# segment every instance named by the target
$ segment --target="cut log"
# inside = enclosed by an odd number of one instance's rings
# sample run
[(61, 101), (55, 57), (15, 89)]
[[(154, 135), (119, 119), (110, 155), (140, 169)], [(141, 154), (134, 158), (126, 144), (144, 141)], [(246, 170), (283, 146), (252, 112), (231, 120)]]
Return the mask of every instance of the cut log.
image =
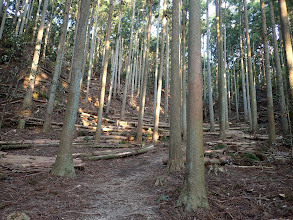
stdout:
[[(56, 157), (48, 157), (38, 156), (22, 155), (18, 155), (6, 154), (0, 158), (0, 164), (8, 164), (16, 166), (24, 167), (51, 167), (55, 161), (56, 159)], [(79, 159), (75, 159), (73, 160), (75, 168), (80, 168), (80, 169), (84, 168), (84, 163)]]
[(132, 156), (145, 153), (150, 151), (154, 149), (154, 145), (149, 145), (151, 146), (144, 147), (140, 149), (135, 150), (131, 150), (119, 153), (113, 154), (103, 155), (97, 156), (93, 156), (87, 157), (84, 159), (93, 160), (104, 160), (108, 159), (121, 158), (125, 157)]

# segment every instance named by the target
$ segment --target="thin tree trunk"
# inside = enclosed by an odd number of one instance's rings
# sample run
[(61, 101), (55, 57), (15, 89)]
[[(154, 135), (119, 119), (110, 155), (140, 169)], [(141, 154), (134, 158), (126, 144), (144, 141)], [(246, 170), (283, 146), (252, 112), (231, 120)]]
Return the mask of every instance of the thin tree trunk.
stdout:
[(137, 70), (136, 65), (137, 67), (137, 50), (139, 42), (138, 41), (138, 33), (137, 31), (136, 36), (135, 45), (133, 55), (134, 59), (133, 66), (132, 74), (131, 85), (131, 91), (130, 102), (130, 106), (133, 106), (133, 101), (134, 91), (134, 87), (135, 73)]
[(275, 129), (274, 110), (273, 103), (272, 84), (271, 80), (270, 63), (269, 50), (268, 46), (267, 29), (266, 20), (265, 9), (264, 0), (260, 0), (261, 7), (262, 25), (263, 42), (264, 46), (264, 55), (265, 57), (264, 61), (265, 63), (264, 68), (265, 66), (266, 80), (267, 99), (268, 117), (268, 124), (269, 144), (271, 145), (275, 143), (276, 141), (276, 133)]
[(215, 131), (215, 126), (214, 115), (213, 104), (212, 87), (211, 76), (210, 57), (210, 45), (209, 41), (210, 37), (209, 18), (209, 13), (208, 9), (209, 4), (209, 0), (207, 0), (207, 9), (206, 13), (207, 37), (206, 48), (207, 46), (207, 71), (208, 89), (209, 106), (210, 126), (210, 131)]
[(179, 204), (184, 204), (187, 211), (196, 211), (198, 207), (209, 208), (205, 184), (204, 148), (203, 139), (203, 116), (202, 93), (201, 44), (200, 31), (201, 33), (200, 10), (200, 0), (190, 0), (189, 3), (189, 47), (188, 86), (189, 90), (188, 103), (188, 131), (186, 153), (186, 170), (183, 188), (180, 194), (178, 201)]
[[(4, 8), (4, 13), (3, 13), (1, 25), (0, 30), (0, 39), (2, 39), (4, 28), (6, 20), (7, 12), (7, 10), (9, 6), (9, 1), (6, 1), (6, 6)], [(0, 0), (0, 1), (4, 1), (2, 0)], [(1, 13), (1, 9), (0, 11)]]
[(162, 79), (164, 64), (164, 51), (165, 33), (167, 21), (167, 17), (166, 13), (167, 5), (166, 0), (164, 0), (163, 7), (162, 27), (161, 35), (161, 39), (160, 58), (159, 76), (158, 81), (158, 88), (156, 100), (156, 105), (154, 122), (153, 135), (152, 139), (153, 143), (156, 143), (159, 137), (158, 131), (159, 125), (160, 111), (161, 97), (162, 83)]
[(22, 35), (24, 31), (25, 22), (26, 24), (27, 15), (29, 8), (28, 0), (25, 0), (24, 10), (22, 19), (19, 32), (19, 33), (17, 34)]
[(68, 177), (75, 177), (74, 167), (72, 153), (73, 150), (72, 143), (75, 130), (75, 125), (78, 106), (79, 102), (80, 90), (82, 74), (82, 65), (85, 48), (86, 34), (90, 5), (90, 0), (84, 0), (82, 5), (80, 3), (80, 16), (79, 23), (77, 31), (78, 32), (76, 40), (75, 54), (72, 61), (74, 63), (72, 71), (72, 80), (70, 84), (68, 98), (61, 136), (60, 143), (56, 160), (51, 171), (51, 174), (59, 176)]
[(147, 80), (149, 69), (149, 50), (150, 44), (151, 26), (152, 10), (152, 6), (153, 0), (149, 0), (149, 8), (146, 14), (148, 14), (147, 34), (146, 40), (145, 55), (145, 64), (143, 77), (143, 81), (141, 87), (142, 90), (140, 96), (139, 114), (138, 119), (137, 134), (136, 141), (139, 143), (143, 142), (142, 141), (142, 135), (143, 121), (145, 106), (146, 92), (147, 84)]
[(40, 12), (42, 0), (38, 0), (39, 2), (37, 10), (35, 19), (34, 24), (33, 33), (34, 34), (32, 35), (34, 40), (35, 36), (37, 30), (38, 24), (40, 13), (38, 12)]
[[(159, 49), (159, 40), (160, 42), (159, 36), (159, 32), (160, 14), (160, 0), (158, 0), (158, 10), (157, 27), (157, 38), (156, 49), (155, 66), (155, 70), (154, 87), (154, 94), (153, 111), (153, 117), (155, 121), (156, 108), (157, 100), (158, 83), (158, 67)], [(161, 44), (163, 43), (162, 41)]]
[(134, 22), (135, 8), (135, 4), (136, 0), (133, 0), (133, 9), (132, 16), (131, 33), (130, 37), (129, 50), (128, 59), (126, 71), (126, 76), (124, 90), (122, 104), (120, 116), (120, 119), (123, 120), (125, 119), (125, 112), (126, 104), (127, 94), (128, 84), (130, 72), (130, 68), (132, 56), (132, 52), (133, 36)]
[(89, 93), (89, 88), (91, 80), (92, 73), (93, 69), (93, 59), (94, 51), (96, 47), (96, 38), (98, 23), (98, 16), (99, 6), (100, 0), (98, 0), (98, 3), (95, 16), (94, 18), (94, 22), (95, 24), (94, 29), (92, 33), (91, 43), (90, 48), (89, 65), (88, 73), (87, 78), (87, 85), (86, 96), (85, 100), (88, 101)]
[(186, 99), (187, 92), (186, 89), (186, 63), (185, 59), (186, 47), (186, 14), (185, 10), (186, 4), (185, 0), (183, 0), (182, 11), (182, 56), (182, 80), (182, 122), (183, 140), (185, 141), (187, 137), (187, 126), (186, 104), (187, 106)]
[(234, 82), (235, 98), (236, 114), (236, 118), (238, 122), (239, 120), (239, 103), (238, 99), (239, 101), (238, 96), (238, 80), (235, 70), (235, 61), (233, 56), (233, 78)]
[(105, 57), (103, 69), (102, 82), (101, 90), (100, 95), (100, 101), (99, 106), (98, 119), (96, 132), (95, 137), (95, 144), (99, 144), (100, 143), (101, 129), (102, 122), (102, 118), (104, 103), (105, 93), (106, 81), (108, 64), (109, 52), (110, 46), (110, 42), (111, 26), (112, 22), (113, 4), (113, 0), (110, 1), (109, 11), (109, 15), (107, 23), (106, 35), (105, 40)]
[(47, 22), (47, 24), (45, 38), (43, 48), (42, 59), (45, 59), (46, 57), (46, 50), (49, 39), (49, 36), (51, 32), (52, 23), (53, 19), (54, 11), (54, 1), (52, 1), (51, 6), (50, 20), (49, 18)]
[(117, 87), (118, 79), (117, 81), (118, 75), (119, 63), (120, 59), (122, 59), (123, 58), (119, 56), (120, 50), (121, 50), (120, 46), (121, 42), (121, 33), (120, 35), (121, 30), (121, 26), (122, 12), (122, 1), (120, 2), (120, 6), (118, 29), (118, 36), (119, 36), (116, 41), (116, 51), (117, 55), (115, 65), (116, 65), (115, 74), (114, 89), (113, 94), (113, 98), (116, 99)]
[(71, 0), (66, 0), (64, 12), (63, 22), (60, 37), (57, 53), (56, 63), (55, 65), (52, 83), (50, 91), (49, 99), (48, 101), (46, 113), (43, 129), (44, 132), (48, 132), (50, 130), (51, 126), (52, 117), (55, 99), (57, 87), (58, 85), (58, 81), (61, 71), (64, 53), (65, 43), (67, 31), (68, 22), (69, 18), (69, 13), (71, 2)]
[[(228, 103), (228, 92), (229, 84), (228, 86), (229, 76), (229, 71), (227, 71), (227, 61), (226, 56), (227, 52), (226, 43), (226, 25), (224, 25), (223, 30), (224, 33), (222, 34), (224, 47), (223, 50), (223, 59), (224, 71), (224, 85), (225, 103), (225, 129), (227, 129), (229, 128), (229, 124)], [(222, 18), (221, 20), (221, 24), (220, 27), (222, 31)], [(226, 1), (225, 3), (225, 9), (226, 7)], [(227, 74), (228, 72), (228, 76), (227, 78)]]
[(123, 59), (123, 38), (121, 41), (120, 53), (119, 64), (118, 74), (118, 78), (117, 82), (118, 86), (117, 92), (120, 96), (121, 86), (121, 76), (120, 78), (121, 74), (121, 71)]
[[(245, 73), (244, 64), (244, 53), (243, 46), (242, 29), (242, 17), (240, 13), (240, 19), (239, 17), (240, 25), (240, 63), (241, 73), (242, 91), (243, 99), (244, 115), (244, 119), (245, 121), (249, 121), (248, 112), (247, 100), (246, 93)], [(242, 11), (238, 12), (241, 13), (241, 12)]]
[(181, 142), (182, 141), (181, 134), (181, 108), (178, 106), (181, 106), (181, 81), (180, 58), (180, 0), (174, 0), (172, 10), (172, 31), (171, 54), (171, 82), (170, 88), (171, 92), (170, 115), (170, 141), (169, 152), (168, 167), (169, 171), (174, 171), (182, 169), (184, 165), (183, 158)]
[(272, 31), (272, 35), (274, 51), (274, 58), (276, 69), (277, 80), (278, 88), (278, 92), (280, 101), (281, 117), (282, 128), (283, 136), (288, 136), (289, 132), (287, 114), (286, 104), (285, 99), (283, 81), (282, 71), (281, 66), (279, 50), (277, 40), (276, 30), (274, 12), (273, 4), (272, 0), (269, 0), (270, 15)]
[(250, 96), (252, 123), (252, 131), (254, 131), (254, 132), (258, 130), (257, 111), (256, 93), (254, 85), (254, 76), (252, 67), (251, 48), (250, 43), (249, 26), (248, 22), (247, 5), (246, 0), (243, 0), (244, 7), (245, 25), (246, 32), (246, 36), (248, 63), (249, 84), (250, 90)]
[(223, 51), (223, 39), (221, 31), (222, 30), (221, 25), (222, 25), (221, 10), (221, 6), (222, 0), (216, 0), (216, 8), (217, 16), (216, 14), (217, 25), (217, 29), (216, 27), (217, 33), (217, 41), (218, 59), (218, 63), (219, 83), (218, 89), (219, 91), (219, 114), (220, 132), (220, 136), (221, 140), (226, 138), (225, 127), (226, 123), (225, 122), (226, 112), (225, 91), (225, 79), (224, 72)]
[(15, 32), (15, 36), (18, 36), (19, 31), (21, 23), (21, 22), (23, 15), (25, 3), (25, 1), (23, 0), (22, 3), (22, 4), (19, 17), (18, 16)]
[(46, 14), (48, 4), (48, 0), (45, 0), (44, 3), (42, 13), (42, 17), (40, 26), (38, 32), (38, 34), (34, 51), (34, 54), (32, 62), (31, 69), (28, 81), (27, 89), (26, 94), (24, 98), (23, 103), (21, 115), (21, 117), (18, 124), (18, 128), (20, 129), (24, 129), (25, 125), (25, 118), (30, 116), (31, 112), (30, 109), (32, 102), (32, 97), (34, 89), (35, 83), (40, 54), (41, 47), (43, 34)]
[(167, 19), (166, 30), (166, 63), (165, 80), (165, 90), (164, 95), (165, 93), (164, 104), (164, 121), (167, 122), (168, 118), (169, 100), (169, 73), (170, 57), (169, 53), (170, 49), (169, 48), (169, 44), (170, 40), (169, 39), (169, 34), (168, 21)]

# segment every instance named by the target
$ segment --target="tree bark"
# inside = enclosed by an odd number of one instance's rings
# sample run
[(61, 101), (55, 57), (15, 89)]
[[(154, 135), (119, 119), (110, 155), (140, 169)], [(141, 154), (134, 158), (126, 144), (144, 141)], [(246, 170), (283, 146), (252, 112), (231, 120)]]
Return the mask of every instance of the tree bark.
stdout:
[(170, 108), (170, 139), (169, 154), (168, 167), (169, 171), (174, 171), (182, 169), (184, 165), (183, 158), (181, 142), (182, 141), (181, 134), (181, 128), (182, 124), (181, 119), (181, 108), (178, 106), (181, 106), (181, 81), (180, 58), (180, 0), (174, 0), (172, 10), (172, 31), (171, 54), (171, 83), (170, 87), (171, 93)]
[(164, 64), (164, 51), (165, 33), (167, 21), (167, 17), (166, 13), (167, 5), (166, 0), (164, 0), (163, 7), (162, 27), (161, 35), (161, 39), (160, 58), (160, 64), (159, 71), (158, 86), (157, 95), (155, 101), (156, 99), (155, 111), (154, 126), (153, 131), (153, 135), (152, 139), (153, 143), (156, 143), (159, 137), (158, 131), (159, 125), (160, 111), (161, 97), (162, 83), (162, 79)]
[(209, 41), (210, 37), (209, 18), (209, 10), (208, 12), (209, 4), (209, 0), (207, 0), (207, 7), (206, 16), (207, 34), (207, 40), (206, 44), (207, 50), (207, 72), (208, 90), (209, 108), (210, 127), (210, 131), (215, 131), (215, 126), (214, 115), (213, 104), (212, 87), (211, 76), (210, 57), (210, 46)]
[(262, 32), (263, 38), (264, 52), (265, 60), (264, 58), (265, 66), (266, 83), (267, 97), (268, 118), (268, 126), (269, 144), (271, 145), (275, 143), (276, 141), (276, 133), (275, 128), (274, 111), (273, 102), (272, 85), (271, 78), (270, 65), (269, 50), (268, 46), (267, 29), (266, 21), (265, 8), (264, 0), (260, 0), (261, 7), (262, 25)]
[(64, 53), (65, 43), (67, 31), (68, 22), (69, 18), (69, 13), (71, 2), (71, 0), (67, 0), (65, 4), (64, 14), (63, 21), (60, 38), (57, 53), (56, 63), (55, 65), (53, 78), (51, 86), (49, 98), (47, 106), (46, 114), (43, 129), (44, 132), (48, 132), (51, 128), (52, 115), (53, 113), (54, 105), (58, 83), (58, 81), (61, 71)]
[(186, 153), (186, 171), (183, 188), (178, 200), (179, 204), (184, 204), (187, 211), (195, 211), (198, 207), (209, 208), (205, 186), (205, 169), (204, 160), (203, 127), (202, 83), (201, 47), (201, 41), (200, 2), (199, 0), (189, 0), (189, 34), (188, 79), (189, 99), (187, 108), (188, 114), (187, 127), (188, 131)]
[[(290, 118), (290, 127), (292, 131), (293, 125), (293, 55), (291, 38), (290, 33), (290, 29), (287, 11), (286, 1), (284, 0), (278, 0), (279, 5), (279, 9), (281, 24), (281, 28), (283, 40), (285, 56), (286, 57), (285, 61), (286, 65), (286, 77), (288, 86), (288, 92), (287, 90), (289, 102), (288, 100), (288, 102)], [(291, 164), (293, 164), (293, 148), (292, 146), (291, 155)]]
[[(10, 1), (6, 1), (6, 6), (4, 8), (4, 13), (3, 13), (1, 25), (0, 30), (0, 39), (2, 39), (4, 29), (5, 23), (6, 22), (7, 10), (9, 6)], [(2, 0), (1, 0), (2, 2), (4, 1)], [(0, 11), (1, 13), (1, 9)]]
[(223, 45), (222, 28), (221, 7), (222, 0), (216, 0), (216, 8), (217, 16), (216, 14), (217, 28), (216, 27), (217, 35), (217, 41), (218, 59), (219, 83), (218, 87), (219, 93), (219, 114), (220, 132), (220, 136), (221, 140), (226, 138), (225, 128), (226, 124), (225, 122), (226, 112), (225, 91), (225, 81), (224, 72), (223, 51)]
[(105, 55), (104, 62), (102, 79), (102, 83), (100, 95), (100, 101), (99, 106), (98, 119), (96, 132), (95, 137), (95, 144), (99, 144), (100, 143), (101, 129), (102, 121), (102, 117), (104, 105), (105, 91), (107, 74), (108, 62), (110, 45), (110, 41), (111, 27), (112, 22), (113, 4), (113, 0), (110, 1), (109, 11), (109, 15), (107, 23), (106, 35), (105, 40)]
[(128, 61), (127, 63), (126, 74), (124, 90), (122, 104), (120, 116), (120, 119), (123, 120), (125, 119), (125, 113), (126, 103), (127, 95), (128, 83), (130, 75), (130, 69), (132, 56), (132, 52), (133, 36), (134, 21), (135, 9), (135, 4), (136, 0), (133, 0), (133, 7), (132, 18), (131, 31), (129, 47)]
[(87, 85), (86, 96), (85, 100), (88, 101), (89, 93), (89, 88), (91, 80), (92, 73), (93, 67), (93, 57), (94, 51), (96, 47), (96, 38), (98, 22), (98, 16), (99, 6), (100, 0), (98, 0), (96, 12), (94, 19), (94, 23), (95, 23), (94, 29), (92, 33), (91, 43), (90, 48), (89, 65), (88, 73), (87, 78)]
[[(154, 94), (153, 111), (153, 117), (155, 121), (156, 108), (157, 100), (158, 83), (158, 66), (159, 48), (159, 40), (160, 42), (159, 36), (159, 32), (160, 14), (160, 0), (158, 0), (158, 10), (157, 27), (157, 38), (156, 49), (155, 66), (154, 84)], [(162, 41), (161, 44), (163, 43)], [(163, 18), (162, 19), (163, 21)]]
[(66, 107), (66, 109), (60, 141), (60, 144), (56, 160), (51, 171), (51, 174), (54, 175), (66, 177), (75, 177), (75, 172), (73, 163), (72, 148), (73, 134), (74, 136), (75, 128), (76, 117), (78, 106), (80, 93), (80, 89), (82, 74), (82, 64), (85, 50), (86, 32), (88, 23), (88, 19), (90, 6), (90, 0), (84, 0), (82, 5), (80, 3), (80, 17), (78, 26), (77, 31), (77, 36), (75, 45), (75, 51), (74, 56), (72, 61), (73, 65), (71, 81), (69, 89), (68, 100)]
[(241, 12), (239, 9), (240, 18), (239, 16), (240, 30), (240, 61), (241, 75), (242, 89), (243, 101), (244, 115), (244, 119), (245, 121), (249, 121), (248, 112), (247, 100), (246, 93), (245, 73), (244, 64), (244, 54), (243, 45), (242, 28), (242, 19)]
[(48, 0), (45, 0), (44, 3), (42, 13), (42, 17), (40, 26), (38, 32), (38, 34), (34, 51), (34, 54), (32, 62), (31, 69), (28, 81), (27, 89), (26, 94), (24, 98), (23, 103), (21, 115), (21, 117), (18, 124), (18, 128), (20, 129), (24, 129), (25, 125), (25, 117), (29, 117), (31, 113), (30, 109), (32, 102), (32, 97), (34, 89), (38, 65), (40, 54), (41, 47), (45, 20), (48, 3)]
[(144, 71), (141, 88), (142, 91), (140, 95), (139, 115), (138, 119), (137, 134), (136, 141), (139, 143), (143, 142), (142, 141), (142, 135), (143, 121), (145, 106), (146, 92), (147, 84), (147, 80), (149, 69), (149, 51), (150, 43), (151, 27), (152, 7), (153, 0), (149, 0), (149, 8), (147, 12), (148, 16), (147, 32), (145, 52), (145, 64)]
[(186, 12), (185, 10), (186, 4), (185, 0), (183, 0), (182, 3), (183, 3), (182, 8), (182, 55), (181, 53), (182, 60), (182, 64), (181, 62), (182, 68), (182, 126), (183, 140), (185, 141), (187, 137), (187, 126), (186, 104), (187, 106), (186, 100), (187, 96), (186, 85), (186, 60), (185, 56), (186, 52)]
[(246, 0), (243, 0), (244, 10), (246, 35), (247, 54), (248, 60), (248, 71), (249, 77), (250, 97), (251, 109), (252, 123), (251, 121), (252, 127), (252, 131), (254, 131), (254, 132), (258, 130), (257, 111), (256, 93), (254, 85), (254, 75), (252, 67), (251, 49), (250, 42), (249, 27), (248, 20), (247, 5)]
[(169, 37), (169, 33), (168, 22), (167, 20), (166, 29), (166, 62), (165, 79), (165, 90), (164, 95), (165, 93), (164, 104), (164, 120), (166, 123), (168, 119), (169, 101), (169, 67), (170, 59), (169, 50), (170, 52), (169, 45), (169, 41), (170, 43)]
[(278, 91), (280, 102), (281, 118), (283, 137), (288, 136), (289, 132), (287, 114), (286, 102), (285, 99), (283, 81), (282, 70), (281, 66), (279, 50), (277, 40), (274, 11), (273, 4), (272, 0), (269, 0), (270, 17), (271, 21), (272, 32), (272, 36), (274, 51), (274, 58), (276, 69), (277, 81), (278, 87)]

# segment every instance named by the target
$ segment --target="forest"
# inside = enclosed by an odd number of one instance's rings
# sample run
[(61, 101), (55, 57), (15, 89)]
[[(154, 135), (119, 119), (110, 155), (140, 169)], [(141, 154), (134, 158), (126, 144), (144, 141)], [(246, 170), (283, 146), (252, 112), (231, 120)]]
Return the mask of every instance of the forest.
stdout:
[(51, 219), (119, 220), (176, 219), (188, 220), (203, 219), (293, 219), (293, 4), (292, 0), (82, 0), (0, 0), (0, 219), (10, 220)]

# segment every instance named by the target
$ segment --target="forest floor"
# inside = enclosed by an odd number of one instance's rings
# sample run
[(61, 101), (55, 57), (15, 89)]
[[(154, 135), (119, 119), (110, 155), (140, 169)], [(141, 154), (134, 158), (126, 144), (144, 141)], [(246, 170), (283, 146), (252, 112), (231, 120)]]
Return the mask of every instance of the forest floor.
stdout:
[[(277, 144), (268, 148), (266, 130), (262, 127), (257, 134), (250, 134), (247, 124), (234, 121), (227, 133), (227, 140), (221, 142), (218, 137), (218, 132), (208, 132), (208, 124), (204, 124), (204, 138), (205, 148), (207, 192), (210, 205), (210, 210), (199, 209), (196, 213), (186, 213), (183, 207), (176, 206), (176, 202), (182, 186), (184, 177), (184, 170), (169, 174), (166, 166), (166, 160), (168, 156), (168, 123), (161, 123), (161, 139), (151, 150), (145, 153), (121, 158), (110, 159), (90, 160), (91, 156), (98, 156), (131, 152), (137, 152), (141, 149), (150, 146), (152, 103), (151, 98), (147, 99), (144, 136), (144, 146), (138, 145), (134, 142), (137, 119), (137, 109), (128, 107), (125, 123), (120, 121), (118, 116), (121, 100), (113, 100), (110, 114), (104, 116), (102, 142), (99, 148), (93, 148), (92, 140), (97, 112), (97, 98), (93, 97), (89, 104), (82, 99), (78, 115), (77, 128), (74, 143), (74, 158), (81, 158), (82, 164), (76, 170), (76, 178), (72, 179), (56, 177), (49, 174), (53, 162), (58, 150), (58, 141), (61, 134), (62, 120), (64, 113), (65, 100), (60, 101), (54, 114), (53, 130), (49, 133), (43, 133), (41, 129), (44, 117), (46, 102), (42, 85), (46, 85), (46, 76), (41, 74), (44, 78), (39, 79), (40, 84), (34, 102), (31, 116), (24, 131), (20, 131), (16, 129), (18, 113), (21, 106), (21, 96), (16, 95), (23, 93), (23, 89), (16, 86), (14, 96), (7, 96), (11, 89), (3, 86), (6, 90), (1, 92), (1, 107), (4, 117), (3, 126), (0, 133), (0, 219), (6, 219), (8, 215), (14, 212), (24, 212), (32, 219), (60, 219), (111, 220), (176, 219), (293, 219), (293, 170), (290, 161), (290, 149), (279, 135)], [(96, 90), (92, 90), (92, 94), (98, 94)], [(93, 84), (97, 84), (97, 80), (93, 79)], [(186, 144), (182, 143), (183, 152)], [(7, 160), (12, 157), (12, 162)]]

